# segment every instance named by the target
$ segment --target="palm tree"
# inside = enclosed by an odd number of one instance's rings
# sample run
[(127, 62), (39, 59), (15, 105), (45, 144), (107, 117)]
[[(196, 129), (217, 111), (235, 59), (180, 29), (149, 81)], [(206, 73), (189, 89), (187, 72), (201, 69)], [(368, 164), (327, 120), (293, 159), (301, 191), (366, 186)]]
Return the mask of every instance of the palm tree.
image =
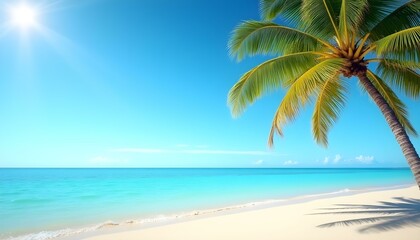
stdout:
[[(230, 54), (240, 60), (245, 57), (260, 54), (277, 56), (260, 64), (244, 74), (229, 92), (228, 103), (234, 116), (241, 114), (245, 108), (270, 90), (281, 88), (288, 89), (275, 114), (269, 137), (269, 145), (272, 146), (274, 134), (283, 135), (282, 130), (285, 124), (295, 119), (301, 108), (313, 99), (314, 109), (312, 120), (312, 130), (316, 142), (324, 146), (328, 145), (327, 134), (329, 129), (337, 119), (340, 111), (344, 107), (348, 84), (356, 77), (362, 90), (368, 93), (383, 114), (404, 154), (420, 188), (420, 159), (407, 134), (417, 136), (416, 131), (409, 120), (406, 105), (397, 97), (392, 87), (413, 99), (420, 97), (420, 23), (420, 0), (404, 2), (397, 0), (262, 0), (259, 5), (263, 21), (245, 21), (235, 28), (229, 42)], [(274, 22), (280, 16), (285, 24), (281, 25)]]

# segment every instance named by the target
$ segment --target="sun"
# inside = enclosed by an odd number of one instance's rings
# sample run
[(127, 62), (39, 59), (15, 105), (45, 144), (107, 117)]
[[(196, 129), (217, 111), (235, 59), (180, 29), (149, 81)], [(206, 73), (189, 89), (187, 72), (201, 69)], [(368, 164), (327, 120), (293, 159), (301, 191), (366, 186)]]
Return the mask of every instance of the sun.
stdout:
[(36, 25), (37, 21), (37, 13), (36, 9), (30, 6), (25, 4), (22, 4), (11, 8), (10, 11), (12, 24), (18, 27), (25, 29), (32, 26)]

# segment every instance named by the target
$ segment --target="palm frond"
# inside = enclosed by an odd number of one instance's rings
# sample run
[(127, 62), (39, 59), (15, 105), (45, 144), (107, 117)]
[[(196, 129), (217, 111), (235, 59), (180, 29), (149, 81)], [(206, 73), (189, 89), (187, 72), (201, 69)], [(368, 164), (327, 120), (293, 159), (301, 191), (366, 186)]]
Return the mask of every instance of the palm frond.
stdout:
[(339, 80), (339, 74), (337, 74), (326, 81), (321, 88), (318, 93), (318, 97), (316, 101), (315, 106), (314, 112), (312, 118), (312, 128), (314, 137), (317, 143), (322, 145), (326, 147), (328, 146), (328, 139), (327, 135), (330, 128), (335, 122), (338, 118), (339, 112), (344, 106), (345, 100), (345, 94), (347, 90), (343, 82)]
[(402, 91), (408, 96), (416, 100), (420, 95), (420, 75), (415, 69), (419, 70), (420, 64), (419, 62), (403, 62), (392, 60), (384, 60), (379, 63), (377, 71), (380, 77), (385, 80)]
[(386, 59), (398, 61), (403, 62), (420, 62), (420, 49), (415, 49), (411, 50), (407, 50), (395, 52), (388, 52), (384, 53), (379, 57), (382, 59)]
[(420, 69), (420, 62), (415, 60), (414, 61), (409, 59), (408, 60), (404, 59), (404, 60), (395, 59), (391, 57), (386, 57), (388, 58), (367, 59), (366, 61), (371, 62), (378, 62), (381, 64), (383, 64), (389, 67), (396, 68), (405, 68)]
[(407, 109), (404, 103), (399, 99), (391, 88), (378, 76), (369, 70), (368, 69), (367, 74), (368, 78), (383, 97), (390, 107), (394, 112), (398, 120), (408, 133), (414, 136), (418, 136), (416, 131), (408, 119), (408, 114)]
[[(368, 78), (394, 112), (398, 120), (408, 133), (413, 135), (417, 134), (408, 118), (407, 108), (389, 86), (395, 86), (412, 98), (420, 98), (419, 62), (420, 58), (420, 0), (397, 1), (393, 0), (260, 0), (260, 10), (262, 21), (246, 21), (237, 26), (232, 33), (228, 46), (230, 55), (240, 60), (245, 57), (259, 54), (278, 56), (261, 64), (244, 74), (229, 92), (228, 103), (234, 116), (241, 114), (247, 106), (253, 103), (264, 94), (280, 87), (288, 89), (276, 112), (273, 120), (268, 143), (272, 146), (275, 133), (283, 136), (283, 127), (289, 122), (294, 120), (302, 107), (312, 100), (316, 99), (314, 113), (312, 117), (312, 128), (315, 140), (324, 146), (328, 144), (327, 133), (336, 120), (345, 102), (346, 85), (338, 77), (342, 73), (347, 76), (365, 74), (365, 66), (372, 62), (379, 62), (378, 76), (368, 69)], [(279, 16), (285, 24), (281, 25), (270, 22)]]
[(392, 34), (385, 37), (373, 43), (376, 47), (376, 51), (379, 56), (389, 53), (400, 53), (404, 54), (410, 51), (418, 52), (420, 48), (420, 25), (415, 27), (409, 28)]
[(386, 17), (392, 13), (392, 12), (403, 4), (398, 1), (392, 0), (367, 0), (368, 2), (368, 7), (366, 12), (364, 16), (359, 29), (360, 35), (364, 35), (368, 33), (380, 22)]
[(302, 0), (261, 0), (260, 3), (260, 14), (262, 19), (266, 21), (271, 21), (279, 15), (282, 14), (282, 16), (293, 21), (298, 22), (300, 21)]
[(272, 59), (265, 62), (252, 69), (243, 75), (235, 85), (233, 86), (228, 95), (228, 104), (231, 108), (231, 111), (234, 116), (238, 116), (244, 111), (247, 106), (251, 104), (265, 93), (282, 86), (285, 87), (289, 85), (288, 80), (294, 80), (316, 64), (317, 55), (312, 52), (302, 52), (283, 56)]
[(268, 54), (279, 55), (297, 52), (314, 51), (321, 49), (323, 45), (327, 44), (318, 38), (294, 29), (269, 22), (250, 21), (246, 21), (236, 27), (230, 39), (228, 46), (232, 56), (236, 56), (239, 60), (247, 55), (252, 56), (258, 54)]
[(325, 81), (335, 76), (344, 63), (343, 59), (335, 58), (337, 59), (328, 59), (321, 62), (311, 68), (295, 80), (286, 93), (275, 114), (272, 124), (272, 126), (269, 137), (269, 145), (272, 146), (275, 132), (282, 136), (283, 135), (282, 130), (283, 126), (290, 121), (294, 120), (302, 107), (307, 104), (310, 98)]
[[(397, 8), (391, 13), (384, 18), (374, 26), (370, 30), (370, 37), (369, 37), (372, 41), (376, 41), (393, 33), (401, 31), (405, 29), (414, 27), (420, 25), (420, 1), (410, 1)], [(396, 5), (382, 2), (384, 1), (377, 1), (385, 7)], [(367, 16), (370, 14), (368, 12)]]
[(302, 6), (302, 19), (305, 26), (305, 31), (315, 35), (326, 39), (330, 39), (331, 37), (335, 36), (339, 37), (338, 26), (338, 18), (341, 6), (341, 1), (337, 0), (304, 0)]
[(342, 38), (346, 40), (345, 44), (350, 44), (350, 35), (356, 32), (356, 30), (359, 26), (361, 22), (368, 7), (367, 0), (342, 0), (341, 8), (339, 16), (339, 32)]

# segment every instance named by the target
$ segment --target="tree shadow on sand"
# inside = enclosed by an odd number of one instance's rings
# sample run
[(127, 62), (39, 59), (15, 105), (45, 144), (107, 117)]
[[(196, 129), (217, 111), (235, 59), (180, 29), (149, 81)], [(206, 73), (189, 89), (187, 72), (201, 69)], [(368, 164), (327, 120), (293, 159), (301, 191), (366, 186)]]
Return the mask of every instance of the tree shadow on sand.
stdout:
[(324, 208), (320, 210), (328, 210), (328, 212), (316, 213), (313, 215), (324, 214), (370, 214), (375, 215), (371, 217), (355, 218), (347, 220), (337, 221), (327, 223), (316, 226), (323, 228), (341, 226), (359, 225), (370, 224), (359, 229), (358, 231), (362, 233), (382, 231), (388, 231), (413, 226), (420, 227), (420, 199), (403, 198), (397, 197), (395, 202), (385, 201), (381, 201), (375, 205), (342, 204), (336, 204), (337, 207), (333, 208)]

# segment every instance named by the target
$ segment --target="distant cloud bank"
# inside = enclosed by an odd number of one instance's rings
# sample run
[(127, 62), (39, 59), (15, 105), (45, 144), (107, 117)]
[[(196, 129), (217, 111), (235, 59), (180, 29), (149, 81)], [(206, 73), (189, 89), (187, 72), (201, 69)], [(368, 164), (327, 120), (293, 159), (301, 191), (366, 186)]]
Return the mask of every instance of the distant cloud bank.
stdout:
[(374, 162), (374, 156), (366, 156), (360, 155), (356, 157), (355, 156), (355, 160), (361, 163), (368, 164), (370, 164)]
[(293, 165), (297, 165), (298, 163), (298, 161), (288, 160), (286, 161), (284, 161), (283, 164), (284, 165), (288, 166)]
[(153, 148), (118, 148), (110, 150), (113, 152), (126, 153), (136, 153), (157, 154), (208, 154), (231, 155), (280, 155), (278, 154), (273, 152), (263, 151), (253, 151), (231, 150), (221, 150), (199, 149), (184, 149), (184, 145), (181, 149), (171, 149), (157, 148), (159, 149)]
[(339, 165), (362, 164), (372, 164), (376, 161), (374, 161), (374, 156), (367, 156), (361, 155), (357, 156), (353, 159), (347, 159), (343, 158), (340, 154), (337, 154), (333, 157), (326, 157), (322, 160), (318, 160), (317, 162), (322, 164), (325, 165)]

